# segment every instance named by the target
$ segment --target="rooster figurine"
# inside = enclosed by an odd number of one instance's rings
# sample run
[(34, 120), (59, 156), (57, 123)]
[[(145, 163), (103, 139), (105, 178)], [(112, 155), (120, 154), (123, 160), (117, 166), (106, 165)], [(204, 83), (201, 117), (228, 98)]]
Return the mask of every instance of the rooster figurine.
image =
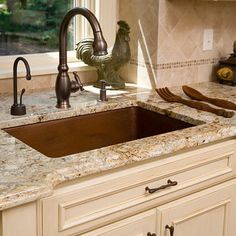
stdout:
[(94, 85), (96, 87), (100, 87), (100, 80), (105, 80), (109, 86), (113, 89), (120, 89), (125, 88), (125, 83), (118, 73), (118, 70), (125, 64), (129, 62), (131, 55), (129, 43), (130, 39), (129, 35), (130, 31), (129, 25), (124, 21), (118, 21), (119, 28), (116, 37), (115, 43), (113, 48), (111, 52), (104, 56), (93, 56), (93, 39), (85, 39), (80, 41), (77, 45), (76, 49), (77, 55), (76, 53), (77, 58), (82, 60), (82, 61), (90, 66), (93, 66), (97, 68), (98, 78)]

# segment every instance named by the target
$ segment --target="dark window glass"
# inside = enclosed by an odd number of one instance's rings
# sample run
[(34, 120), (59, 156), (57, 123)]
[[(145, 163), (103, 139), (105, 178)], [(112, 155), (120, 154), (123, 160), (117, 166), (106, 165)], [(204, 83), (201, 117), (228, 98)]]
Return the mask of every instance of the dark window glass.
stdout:
[[(50, 52), (58, 51), (58, 34), (61, 21), (66, 12), (73, 7), (73, 0), (0, 0), (0, 55), (7, 55), (26, 54)], [(73, 27), (70, 27), (68, 34), (68, 49), (72, 51), (73, 45)]]

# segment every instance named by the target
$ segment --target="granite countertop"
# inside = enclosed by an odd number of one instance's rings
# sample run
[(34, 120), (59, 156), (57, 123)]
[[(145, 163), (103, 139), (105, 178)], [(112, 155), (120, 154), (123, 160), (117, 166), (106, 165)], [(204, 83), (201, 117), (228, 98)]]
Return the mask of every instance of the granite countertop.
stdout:
[[(97, 173), (144, 160), (162, 158), (163, 154), (167, 154), (226, 138), (232, 137), (236, 136), (236, 115), (232, 118), (228, 119), (209, 113), (193, 109), (177, 103), (168, 103), (164, 101), (154, 92), (150, 90), (132, 87), (128, 87), (126, 91), (111, 91), (112, 95), (109, 96), (109, 101), (103, 103), (97, 101), (98, 95), (88, 87), (86, 91), (76, 93), (71, 96), (71, 102), (72, 108), (65, 110), (55, 108), (55, 104), (56, 100), (54, 91), (42, 91), (31, 93), (28, 92), (24, 97), (24, 103), (27, 108), (27, 115), (19, 117), (14, 117), (9, 114), (9, 110), (12, 103), (12, 96), (5, 94), (0, 94), (0, 128), (11, 127), (56, 119), (133, 106), (138, 106), (188, 122), (197, 126), (164, 134), (137, 140), (89, 151), (54, 159), (47, 157), (6, 133), (6, 132), (0, 129), (0, 210), (2, 210), (48, 196), (53, 193), (53, 188), (62, 182)], [(236, 88), (209, 82), (210, 83), (193, 84), (191, 86), (210, 96), (227, 99), (236, 103)], [(184, 96), (180, 87), (170, 89), (177, 94)]]

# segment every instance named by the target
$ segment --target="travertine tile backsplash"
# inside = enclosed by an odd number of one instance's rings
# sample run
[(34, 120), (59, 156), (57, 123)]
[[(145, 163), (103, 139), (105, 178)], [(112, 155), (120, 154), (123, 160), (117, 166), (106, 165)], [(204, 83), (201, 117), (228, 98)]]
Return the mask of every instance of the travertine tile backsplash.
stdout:
[[(235, 25), (236, 19), (236, 2), (206, 2), (198, 0), (159, 0), (159, 23), (158, 52), (158, 63), (162, 63), (200, 59), (218, 58), (224, 56), (232, 51), (232, 45), (234, 40), (236, 40), (236, 29)], [(214, 37), (213, 50), (209, 51), (202, 51), (203, 39), (203, 29), (210, 28), (214, 29)]]
[[(219, 59), (226, 56), (232, 52), (233, 41), (236, 40), (236, 29), (235, 25), (236, 19), (236, 2), (209, 2), (198, 0), (133, 0), (120, 0), (120, 19), (127, 20), (131, 27), (131, 40), (132, 59), (130, 65), (125, 67), (122, 72), (123, 77), (135, 81), (137, 76), (137, 82), (146, 86), (171, 86), (196, 82), (209, 81), (212, 77), (212, 69)], [(203, 30), (211, 27), (214, 31), (213, 51), (202, 51), (203, 39)]]

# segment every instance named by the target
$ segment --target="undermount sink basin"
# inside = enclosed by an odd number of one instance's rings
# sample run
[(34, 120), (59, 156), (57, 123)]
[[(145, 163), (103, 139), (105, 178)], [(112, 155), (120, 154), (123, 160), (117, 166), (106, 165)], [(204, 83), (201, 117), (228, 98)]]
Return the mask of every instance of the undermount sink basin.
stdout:
[(165, 133), (185, 128), (192, 127), (193, 125), (139, 107), (131, 107), (114, 110), (69, 118), (22, 126), (4, 129), (8, 133), (46, 156), (55, 158), (67, 155), (95, 149), (111, 145), (125, 142), (151, 136)]

